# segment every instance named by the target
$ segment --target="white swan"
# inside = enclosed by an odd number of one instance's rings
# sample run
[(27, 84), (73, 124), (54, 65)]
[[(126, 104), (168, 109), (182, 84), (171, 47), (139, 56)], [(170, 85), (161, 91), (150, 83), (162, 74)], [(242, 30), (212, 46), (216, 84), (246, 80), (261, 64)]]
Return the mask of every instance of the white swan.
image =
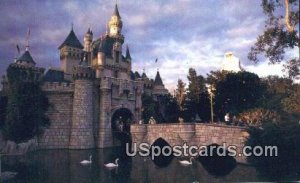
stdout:
[(82, 165), (85, 165), (93, 163), (92, 162), (92, 155), (90, 155), (89, 158), (89, 160), (84, 160), (80, 162)]
[(192, 159), (194, 159), (192, 156), (189, 161), (185, 160), (179, 161), (180, 164), (185, 165), (192, 165)]
[(118, 163), (119, 159), (117, 158), (115, 161), (115, 163), (111, 163), (105, 164), (103, 165), (108, 168), (113, 168), (118, 167)]

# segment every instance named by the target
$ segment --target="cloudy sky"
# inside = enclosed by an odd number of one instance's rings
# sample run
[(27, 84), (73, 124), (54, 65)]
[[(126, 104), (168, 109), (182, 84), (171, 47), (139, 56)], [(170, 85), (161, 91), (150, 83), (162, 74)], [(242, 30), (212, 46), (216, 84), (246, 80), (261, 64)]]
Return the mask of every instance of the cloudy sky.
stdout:
[[(175, 88), (178, 78), (185, 80), (190, 67), (194, 67), (199, 74), (205, 75), (211, 70), (219, 70), (226, 51), (232, 51), (234, 55), (240, 58), (243, 67), (247, 70), (263, 76), (277, 74), (282, 75), (281, 65), (269, 66), (265, 60), (256, 65), (247, 59), (247, 55), (256, 38), (263, 31), (265, 18), (259, 0), (132, 0), (119, 0), (118, 4), (123, 23), (123, 28), (122, 32), (125, 36), (125, 42), (129, 45), (133, 59), (133, 70), (142, 72), (144, 67), (148, 77), (154, 77), (158, 67), (165, 84), (170, 90)], [(106, 25), (114, 9), (115, 0), (91, 0), (87, 1), (77, 0), (0, 0), (0, 75), (4, 74), (5, 70), (17, 55), (16, 44), (19, 44), (23, 52), (25, 48), (25, 42), (28, 26), (31, 30), (30, 43), (32, 56), (39, 66), (48, 67), (59, 67), (59, 59), (58, 46), (62, 43), (69, 32), (73, 23), (75, 32), (82, 43), (84, 34), (90, 25), (94, 33), (94, 38), (98, 37), (105, 32)], [(291, 54), (300, 54), (295, 49)], [(154, 63), (157, 57), (159, 62)]]

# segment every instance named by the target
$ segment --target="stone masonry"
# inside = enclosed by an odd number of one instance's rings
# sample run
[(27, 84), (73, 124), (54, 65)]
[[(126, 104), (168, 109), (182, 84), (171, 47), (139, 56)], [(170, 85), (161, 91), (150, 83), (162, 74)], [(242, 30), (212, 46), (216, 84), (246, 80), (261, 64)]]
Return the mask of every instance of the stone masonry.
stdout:
[[(192, 123), (185, 123), (183, 124), (175, 123), (172, 124), (139, 125), (137, 124), (131, 125), (132, 143), (137, 143), (137, 145), (144, 142), (152, 145), (158, 138), (162, 138), (169, 143), (170, 146), (181, 145), (185, 143), (189, 145), (203, 146), (207, 146), (213, 144), (223, 145), (224, 142), (226, 147), (230, 146), (228, 145), (233, 145), (237, 147), (237, 153), (241, 153), (248, 135), (245, 128), (230, 126), (214, 124)], [(240, 162), (245, 162), (245, 157), (241, 156), (237, 156), (236, 160)]]
[(75, 67), (74, 77), (75, 81), (75, 86), (73, 106), (73, 110), (71, 130), (69, 149), (83, 149), (94, 148), (95, 146), (93, 131), (93, 86), (94, 72), (89, 66), (81, 66)]

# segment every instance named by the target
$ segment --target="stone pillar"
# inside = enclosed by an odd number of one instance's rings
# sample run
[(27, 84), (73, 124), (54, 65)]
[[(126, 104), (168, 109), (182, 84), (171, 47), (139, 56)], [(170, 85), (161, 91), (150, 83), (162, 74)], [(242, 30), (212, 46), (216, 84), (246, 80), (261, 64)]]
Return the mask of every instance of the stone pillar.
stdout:
[(95, 146), (93, 131), (93, 83), (94, 75), (93, 71), (90, 67), (84, 66), (79, 66), (74, 68), (74, 73), (73, 77), (75, 81), (75, 86), (73, 106), (73, 110), (71, 130), (69, 149), (85, 149), (94, 148)]
[(113, 146), (113, 138), (111, 128), (111, 93), (110, 82), (109, 78), (102, 78), (100, 88), (100, 115), (99, 120), (100, 118), (99, 125), (98, 143), (97, 146), (98, 148), (111, 147)]

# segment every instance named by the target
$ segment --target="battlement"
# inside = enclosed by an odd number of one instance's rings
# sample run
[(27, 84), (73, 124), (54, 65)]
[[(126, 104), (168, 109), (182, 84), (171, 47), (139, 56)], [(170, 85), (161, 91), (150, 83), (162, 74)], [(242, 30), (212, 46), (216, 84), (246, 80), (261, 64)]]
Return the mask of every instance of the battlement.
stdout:
[(74, 83), (64, 82), (44, 82), (42, 86), (41, 87), (43, 91), (50, 92), (56, 91), (57, 92), (74, 92)]
[(78, 67), (74, 67), (73, 77), (75, 80), (78, 79), (94, 79), (95, 77), (95, 71), (90, 67), (80, 66), (76, 66)]

